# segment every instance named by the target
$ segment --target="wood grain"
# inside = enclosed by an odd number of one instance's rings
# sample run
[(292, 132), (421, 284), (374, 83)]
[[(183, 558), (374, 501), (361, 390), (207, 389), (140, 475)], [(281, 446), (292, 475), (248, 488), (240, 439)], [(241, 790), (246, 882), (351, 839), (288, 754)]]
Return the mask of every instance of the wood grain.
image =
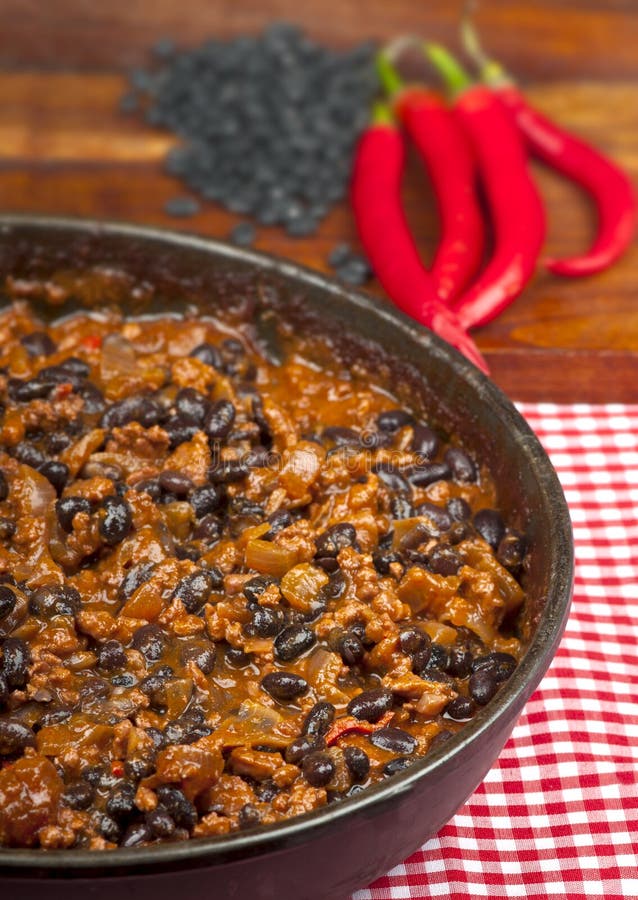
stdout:
[[(148, 2), (114, 0), (104, 5), (61, 0), (48, 5), (21, 0), (0, 0), (3, 27), (0, 49), (0, 151), (0, 195), (4, 210), (80, 215), (145, 222), (225, 237), (238, 218), (208, 203), (199, 215), (185, 221), (170, 220), (162, 211), (164, 202), (183, 188), (162, 172), (161, 160), (173, 138), (117, 111), (117, 100), (127, 85), (121, 67), (141, 62), (150, 43), (165, 32), (174, 33), (184, 42), (200, 40), (208, 34), (231, 34), (258, 29), (272, 17), (293, 17), (321, 39), (344, 45), (368, 35), (383, 40), (399, 32), (419, 29), (446, 40), (452, 39), (460, 3), (367, 0), (363, 35), (359, 3), (308, 2), (298, 9), (287, 0), (213, 4), (199, 0), (155, 0), (150, 18)], [(475, 334), (499, 384), (512, 396), (529, 400), (638, 401), (638, 247), (634, 246), (621, 262), (603, 275), (577, 281), (560, 279), (541, 270), (523, 296), (497, 320)], [(532, 83), (528, 92), (540, 108), (607, 151), (638, 179), (638, 58), (635, 53), (637, 12), (634, 2), (499, 2), (483, 4), (479, 21), (489, 31), (493, 47)], [(576, 188), (539, 166), (534, 168), (547, 203), (549, 226), (546, 253), (565, 255), (582, 249), (592, 237), (595, 224), (589, 201)], [(313, 239), (291, 239), (278, 229), (260, 229), (258, 247), (324, 270), (326, 254), (337, 240), (356, 240), (351, 216), (345, 204), (334, 210)], [(411, 161), (404, 191), (406, 210), (426, 260), (430, 258), (437, 240), (437, 226), (429, 187), (415, 160)]]

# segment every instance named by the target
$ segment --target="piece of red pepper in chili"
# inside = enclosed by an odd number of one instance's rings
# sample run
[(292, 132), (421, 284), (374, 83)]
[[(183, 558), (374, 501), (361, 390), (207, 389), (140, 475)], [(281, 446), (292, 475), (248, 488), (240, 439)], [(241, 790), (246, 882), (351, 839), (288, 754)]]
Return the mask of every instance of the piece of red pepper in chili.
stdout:
[(361, 734), (370, 734), (387, 726), (392, 719), (394, 714), (392, 711), (388, 711), (374, 724), (356, 718), (352, 716), (347, 716), (336, 720), (325, 735), (325, 744), (329, 747), (336, 743), (343, 736), (354, 733)]
[(390, 98), (395, 112), (415, 146), (430, 180), (435, 197), (440, 228), (440, 235), (436, 251), (429, 270), (439, 297), (447, 302), (459, 295), (477, 273), (482, 261), (485, 244), (485, 229), (476, 189), (477, 174), (475, 160), (467, 139), (444, 98), (436, 91), (424, 85), (404, 83), (392, 62), (389, 50), (381, 52), (377, 58), (377, 69), (381, 82)]
[(632, 242), (638, 220), (638, 202), (635, 189), (630, 179), (616, 164), (590, 145), (557, 125), (532, 106), (500, 64), (484, 56), (475, 31), (466, 19), (463, 26), (463, 40), (468, 51), (478, 63), (483, 81), (492, 88), (518, 127), (530, 152), (545, 163), (579, 185), (588, 192), (597, 210), (598, 220), (597, 234), (588, 251), (582, 255), (561, 259), (548, 259), (545, 264), (553, 273), (566, 276), (590, 275), (605, 269), (621, 256)]
[(424, 48), (428, 58), (442, 76), (452, 96), (454, 111), (469, 140), (475, 154), (492, 221), (494, 242), (491, 258), (476, 282), (452, 304), (465, 328), (477, 327), (486, 324), (508, 307), (521, 292), (534, 273), (545, 235), (545, 215), (542, 200), (528, 169), (527, 158), (521, 137), (496, 96), (487, 86), (474, 84), (452, 55), (440, 45), (428, 44)]
[(422, 262), (403, 210), (400, 193), (405, 161), (404, 141), (388, 105), (380, 103), (375, 106), (372, 122), (359, 139), (354, 162), (351, 190), (351, 199), (359, 236), (373, 270), (390, 298), (401, 310), (433, 331), (461, 352), (484, 372), (488, 372), (487, 365), (472, 340), (460, 325), (457, 317), (438, 297), (430, 275)]

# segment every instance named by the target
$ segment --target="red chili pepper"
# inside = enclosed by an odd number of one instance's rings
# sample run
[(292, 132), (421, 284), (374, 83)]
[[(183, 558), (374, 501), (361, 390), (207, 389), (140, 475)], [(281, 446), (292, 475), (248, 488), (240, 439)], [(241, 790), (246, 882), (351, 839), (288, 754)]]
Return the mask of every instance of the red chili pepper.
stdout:
[(102, 338), (98, 335), (87, 335), (81, 340), (81, 344), (86, 348), (90, 350), (96, 350), (100, 348), (102, 343)]
[(400, 196), (401, 183), (405, 161), (405, 149), (402, 137), (387, 105), (378, 104), (371, 124), (359, 140), (354, 165), (351, 196), (359, 236), (376, 275), (391, 299), (399, 308), (429, 328), (458, 349), (487, 374), (487, 366), (471, 338), (463, 330), (455, 314), (448, 309), (437, 296), (431, 277), (421, 260), (402, 207)]
[(598, 225), (596, 237), (586, 254), (563, 259), (550, 259), (545, 262), (548, 269), (556, 274), (567, 276), (577, 276), (593, 274), (609, 267), (631, 244), (638, 219), (638, 204), (635, 189), (630, 179), (619, 167), (592, 146), (558, 126), (529, 104), (525, 97), (498, 62), (486, 58), (480, 47), (477, 35), (467, 20), (462, 28), (465, 46), (479, 64), (483, 79), (496, 93), (523, 136), (529, 151), (548, 165), (579, 185), (589, 193), (597, 209)]
[(350, 716), (337, 719), (330, 728), (325, 737), (326, 746), (331, 746), (337, 742), (340, 738), (349, 733), (370, 734), (386, 726), (391, 720), (394, 712), (388, 711), (374, 724)]
[(440, 240), (430, 269), (430, 273), (439, 297), (447, 303), (457, 296), (469, 283), (479, 269), (483, 256), (485, 241), (484, 224), (476, 191), (477, 171), (474, 157), (466, 137), (444, 99), (437, 92), (422, 85), (406, 85), (389, 58), (388, 52), (384, 51), (377, 57), (377, 67), (380, 79), (393, 101), (393, 107), (417, 150), (430, 179), (435, 196), (440, 226)]
[(475, 85), (450, 53), (438, 45), (427, 44), (425, 49), (428, 57), (443, 77), (454, 96), (453, 109), (469, 140), (476, 156), (491, 215), (494, 233), (494, 247), (491, 259), (480, 277), (468, 291), (453, 303), (464, 328), (483, 326), (500, 314), (521, 292), (533, 275), (545, 235), (545, 216), (542, 200), (529, 172), (523, 143), (497, 97), (484, 85)]

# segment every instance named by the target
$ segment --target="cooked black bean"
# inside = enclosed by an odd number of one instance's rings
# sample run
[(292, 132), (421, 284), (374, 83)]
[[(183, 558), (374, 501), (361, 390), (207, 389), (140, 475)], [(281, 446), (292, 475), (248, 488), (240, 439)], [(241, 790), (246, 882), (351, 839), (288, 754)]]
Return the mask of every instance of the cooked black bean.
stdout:
[(496, 551), (505, 533), (505, 526), (501, 515), (497, 510), (491, 509), (483, 509), (476, 513), (473, 518), (473, 525), (484, 540)]
[(89, 415), (93, 415), (102, 414), (106, 407), (106, 402), (103, 394), (93, 383), (87, 382), (80, 387), (77, 392), (84, 402), (83, 408), (83, 412)]
[(327, 426), (322, 433), (322, 437), (328, 441), (334, 443), (337, 447), (344, 446), (358, 446), (360, 442), (360, 434), (353, 429), (341, 426)]
[(268, 673), (261, 681), (262, 688), (274, 698), (283, 702), (292, 700), (306, 693), (309, 687), (308, 684), (302, 677), (295, 674), (283, 671)]
[(321, 748), (323, 741), (308, 736), (302, 735), (291, 742), (286, 748), (284, 754), (285, 761), (290, 764), (299, 765), (305, 756)]
[(210, 440), (222, 440), (227, 437), (232, 428), (236, 415), (236, 411), (232, 402), (225, 399), (221, 399), (214, 404), (206, 414), (204, 420), (203, 427)]
[(390, 432), (397, 432), (400, 428), (414, 424), (414, 417), (406, 410), (398, 409), (381, 412), (377, 417), (377, 426), (381, 431)]
[(290, 661), (295, 659), (315, 644), (316, 640), (316, 634), (309, 628), (302, 625), (289, 625), (278, 634), (273, 643), (274, 654), (276, 658), (281, 661)]
[(336, 650), (339, 652), (344, 663), (350, 667), (355, 665), (361, 661), (365, 653), (365, 650), (362, 643), (355, 633), (347, 632), (340, 637)]
[(155, 567), (155, 563), (139, 563), (131, 568), (123, 578), (118, 588), (118, 596), (123, 600), (128, 600), (142, 584), (146, 583), (150, 578)]
[(5, 675), (2, 671), (0, 665), (0, 710), (6, 705), (9, 699), (10, 693), (10, 689)]
[(127, 537), (131, 530), (133, 525), (131, 509), (128, 503), (119, 496), (107, 496), (102, 503), (104, 514), (99, 523), (99, 531), (102, 538), (108, 545), (115, 545)]
[(195, 539), (204, 541), (211, 545), (217, 542), (221, 536), (222, 528), (222, 524), (218, 518), (213, 514), (208, 514), (198, 522), (194, 532)]
[(448, 510), (429, 502), (425, 502), (416, 507), (415, 514), (419, 516), (425, 516), (433, 522), (440, 532), (446, 532), (452, 525), (452, 518)]
[(411, 492), (411, 487), (408, 481), (402, 473), (394, 466), (390, 463), (386, 462), (374, 463), (371, 470), (377, 475), (380, 480), (391, 492), (403, 494), (409, 496)]
[(43, 452), (27, 440), (19, 442), (14, 448), (13, 453), (18, 461), (35, 469), (40, 469), (46, 462), (46, 458)]
[(197, 810), (180, 789), (162, 784), (156, 791), (159, 802), (168, 812), (178, 826), (190, 829), (198, 822)]
[(198, 213), (201, 208), (200, 203), (193, 197), (183, 195), (179, 195), (171, 198), (164, 203), (164, 211), (171, 216), (181, 218), (188, 218)]
[(449, 467), (454, 480), (461, 483), (475, 483), (479, 474), (474, 460), (463, 450), (457, 447), (449, 447), (444, 456), (445, 461)]
[(0, 516), (0, 540), (4, 540), (7, 541), (11, 539), (15, 533), (16, 529), (16, 523), (11, 519), (5, 516)]
[(138, 822), (129, 825), (120, 841), (120, 847), (131, 847), (138, 846), (151, 840), (152, 836), (150, 828), (143, 822)]
[(393, 564), (401, 561), (400, 555), (397, 553), (389, 551), (375, 550), (372, 555), (374, 566), (378, 573), (385, 576), (391, 574), (390, 566)]
[(96, 829), (105, 839), (113, 843), (117, 843), (121, 835), (121, 827), (114, 819), (104, 813), (97, 811), (93, 817)]
[(415, 760), (402, 756), (391, 760), (383, 767), (383, 775), (389, 777), (402, 771), (409, 767), (413, 762)]
[(473, 658), (470, 651), (462, 647), (452, 647), (449, 652), (448, 657), (448, 663), (446, 671), (451, 675), (458, 678), (464, 678), (468, 676), (472, 669)]
[(406, 471), (406, 475), (411, 483), (416, 486), (425, 487), (438, 481), (447, 480), (452, 476), (446, 463), (430, 463), (412, 467)]
[(393, 698), (392, 694), (389, 690), (382, 688), (363, 691), (351, 700), (348, 704), (347, 709), (348, 713), (356, 718), (375, 723), (387, 712), (392, 708)]
[(392, 498), (390, 505), (390, 513), (393, 520), (398, 520), (410, 518), (414, 516), (414, 510), (408, 499), (404, 496), (399, 495)]
[(31, 613), (41, 618), (47, 619), (57, 615), (73, 616), (81, 609), (81, 597), (77, 589), (69, 585), (50, 584), (36, 588), (30, 597), (29, 606)]
[(23, 380), (11, 378), (8, 383), (8, 393), (9, 399), (15, 402), (20, 402), (27, 403), (33, 400), (38, 399), (46, 398), (55, 386), (57, 382), (47, 379), (41, 375), (37, 375), (29, 380)]
[(247, 580), (243, 586), (243, 592), (248, 600), (257, 603), (258, 599), (269, 586), (276, 583), (276, 581), (272, 576), (264, 575), (259, 575)]
[(0, 469), (0, 502), (1, 502), (7, 499), (9, 492), (9, 486), (4, 472)]
[(428, 555), (428, 567), (433, 573), (444, 576), (452, 576), (457, 574), (462, 562), (457, 553), (449, 546), (439, 544), (434, 547)]
[(464, 721), (470, 719), (473, 715), (475, 711), (475, 706), (471, 698), (460, 695), (448, 703), (445, 709), (445, 714), (456, 721)]
[(517, 533), (509, 533), (502, 538), (498, 546), (497, 553), (497, 558), (501, 565), (513, 571), (517, 570), (522, 563), (526, 552), (526, 542), (525, 537)]
[(28, 669), (30, 662), (30, 652), (27, 645), (21, 638), (13, 637), (9, 637), (4, 640), (1, 650), (2, 655), (1, 668), (6, 678), (9, 687), (19, 689), (24, 688), (28, 680)]
[(370, 767), (370, 760), (365, 751), (356, 746), (346, 746), (343, 751), (343, 757), (351, 776), (354, 781), (361, 782), (368, 778)]
[(162, 427), (169, 437), (170, 441), (170, 445), (172, 449), (192, 439), (199, 429), (196, 424), (180, 415), (173, 415), (162, 423)]
[(159, 477), (159, 484), (162, 489), (180, 498), (185, 496), (193, 490), (194, 485), (191, 479), (184, 473), (173, 470), (164, 470)]
[(472, 672), (484, 671), (488, 671), (494, 678), (497, 683), (503, 682), (509, 679), (515, 670), (517, 665), (516, 659), (510, 654), (502, 652), (495, 652), (475, 658), (472, 666)]
[(105, 671), (112, 671), (116, 669), (120, 669), (126, 667), (127, 659), (123, 645), (118, 641), (114, 639), (110, 639), (99, 647), (97, 655), (97, 664), (99, 668)]
[(324, 787), (333, 779), (336, 771), (335, 763), (330, 755), (321, 751), (316, 751), (304, 757), (302, 763), (302, 772), (306, 780), (312, 786), (317, 788)]
[(62, 797), (63, 802), (72, 809), (79, 810), (87, 809), (93, 801), (95, 792), (93, 787), (86, 781), (81, 780), (72, 783), (65, 787)]
[(338, 523), (321, 533), (316, 541), (316, 557), (336, 557), (341, 550), (353, 546), (356, 542), (356, 531), (353, 525), (349, 523)]
[(431, 653), (431, 640), (428, 635), (415, 626), (410, 626), (402, 629), (399, 634), (399, 639), (401, 650), (409, 656), (414, 657), (418, 655), (420, 660), (425, 664), (423, 661), (426, 653), (425, 662)]
[(215, 666), (216, 654), (215, 644), (211, 643), (207, 645), (194, 645), (185, 647), (182, 651), (182, 659), (184, 663), (191, 661), (206, 675), (210, 674), (213, 670)]
[(189, 356), (195, 358), (217, 370), (223, 369), (223, 362), (220, 351), (213, 345), (209, 343), (202, 343), (193, 349)]
[(430, 646), (430, 655), (427, 666), (431, 669), (439, 669), (443, 672), (446, 671), (449, 665), (449, 654), (445, 647), (433, 641)]
[(28, 353), (32, 357), (49, 356), (56, 352), (56, 345), (46, 332), (36, 331), (25, 335), (20, 339), (20, 343), (24, 346)]
[(492, 699), (496, 692), (498, 687), (497, 682), (492, 672), (488, 669), (482, 669), (473, 672), (470, 677), (468, 687), (470, 695), (478, 704), (484, 705)]
[(107, 799), (105, 807), (107, 814), (117, 821), (121, 821), (126, 819), (136, 811), (134, 800), (135, 796), (135, 788), (130, 782), (122, 782), (111, 791)]
[(55, 489), (58, 495), (60, 494), (66, 485), (69, 475), (69, 469), (67, 465), (61, 462), (55, 461), (47, 461), (39, 469), (40, 473), (48, 479)]
[(16, 596), (13, 590), (8, 585), (0, 585), (0, 621), (10, 614), (16, 606)]
[(255, 827), (261, 823), (261, 814), (252, 804), (247, 803), (239, 810), (238, 821), (239, 827), (241, 830), (245, 830)]
[(223, 489), (215, 485), (209, 484), (197, 488), (190, 493), (189, 501), (196, 515), (200, 519), (207, 515), (216, 511), (223, 505), (224, 499)]
[(457, 497), (452, 497), (447, 504), (447, 510), (454, 521), (465, 522), (471, 517), (471, 509), (468, 503), (463, 498)]
[(174, 820), (166, 809), (161, 806), (159, 806), (154, 809), (149, 811), (145, 814), (145, 821), (152, 837), (161, 839), (170, 837), (174, 834), (176, 825)]
[(311, 709), (307, 715), (302, 725), (301, 731), (303, 735), (314, 738), (323, 736), (328, 730), (334, 719), (335, 715), (335, 707), (330, 703), (326, 701), (318, 701)]
[(72, 356), (65, 359), (56, 368), (60, 368), (65, 373), (69, 373), (81, 379), (84, 379), (88, 377), (90, 373), (90, 367), (86, 361), (74, 356)]
[(251, 246), (254, 242), (256, 238), (256, 228), (251, 222), (241, 222), (232, 229), (229, 236), (230, 240), (238, 246)]
[(177, 585), (173, 593), (173, 597), (180, 599), (188, 613), (197, 613), (206, 602), (213, 588), (213, 579), (210, 573), (205, 570), (198, 570), (188, 575), (183, 577)]
[(251, 622), (244, 626), (244, 630), (249, 634), (261, 637), (273, 637), (281, 631), (283, 623), (283, 616), (279, 610), (266, 607), (257, 606), (252, 613), (252, 617)]
[(18, 719), (0, 717), (0, 756), (7, 756), (20, 753), (27, 747), (31, 747), (35, 745), (35, 736), (32, 729)]
[(425, 461), (431, 461), (436, 455), (438, 451), (440, 442), (437, 436), (427, 425), (421, 424), (417, 424), (413, 426), (413, 436), (410, 449)]
[(183, 388), (178, 391), (175, 400), (175, 406), (177, 411), (183, 418), (192, 422), (198, 425), (202, 425), (205, 417), (210, 407), (210, 401), (201, 393), (193, 388)]
[(132, 421), (138, 422), (147, 429), (156, 424), (162, 419), (163, 413), (162, 406), (156, 399), (144, 394), (133, 394), (110, 405), (103, 414), (100, 423), (102, 427), (107, 428), (121, 427)]
[(209, 469), (209, 477), (211, 481), (220, 484), (229, 484), (234, 483), (243, 479), (249, 474), (249, 468), (243, 460), (237, 459), (224, 460)]
[(393, 727), (387, 727), (376, 730), (369, 736), (369, 740), (374, 746), (387, 751), (404, 755), (413, 753), (417, 747), (417, 741), (411, 734), (399, 728)]

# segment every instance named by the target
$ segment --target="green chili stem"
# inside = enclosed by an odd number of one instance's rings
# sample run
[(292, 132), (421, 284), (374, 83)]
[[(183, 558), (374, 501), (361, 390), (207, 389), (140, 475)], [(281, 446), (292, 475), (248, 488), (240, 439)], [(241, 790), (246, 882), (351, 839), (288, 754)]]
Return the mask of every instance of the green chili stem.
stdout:
[(427, 43), (423, 45), (423, 50), (427, 58), (432, 64), (443, 79), (448, 90), (453, 98), (472, 86), (473, 82), (469, 75), (458, 61), (446, 48), (439, 44)]
[(382, 86), (387, 95), (391, 97), (398, 93), (404, 86), (404, 82), (386, 50), (381, 50), (376, 57), (376, 67), (378, 76)]

